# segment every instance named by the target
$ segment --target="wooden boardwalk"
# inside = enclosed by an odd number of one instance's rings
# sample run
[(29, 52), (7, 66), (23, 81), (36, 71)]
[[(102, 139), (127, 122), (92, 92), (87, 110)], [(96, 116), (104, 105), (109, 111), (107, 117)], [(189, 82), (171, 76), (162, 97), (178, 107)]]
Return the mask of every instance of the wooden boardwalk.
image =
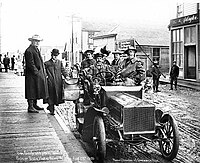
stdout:
[[(50, 121), (51, 118), (48, 118), (48, 115), (44, 111), (40, 111), (40, 113), (27, 113), (27, 103), (24, 97), (24, 76), (18, 76), (11, 72), (7, 73), (0, 73), (0, 163), (4, 163), (8, 162), (12, 163), (17, 162), (62, 162), (64, 163), (77, 162), (77, 158), (73, 160), (72, 156), (77, 154), (70, 154), (65, 151), (69, 151), (74, 152), (70, 149), (66, 150), (58, 136), (53, 126)], [(90, 160), (83, 160), (82, 162), (90, 162)], [(81, 153), (84, 154), (84, 152)]]

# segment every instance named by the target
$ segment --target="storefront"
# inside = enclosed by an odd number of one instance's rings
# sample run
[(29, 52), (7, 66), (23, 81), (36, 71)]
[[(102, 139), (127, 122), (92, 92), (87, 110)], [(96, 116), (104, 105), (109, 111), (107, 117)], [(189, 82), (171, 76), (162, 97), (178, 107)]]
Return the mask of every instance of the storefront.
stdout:
[(195, 14), (189, 15), (171, 20), (170, 22), (170, 26), (169, 27), (171, 36), (170, 45), (170, 62), (171, 64), (173, 60), (176, 60), (178, 65), (180, 69), (180, 72), (179, 77), (182, 79), (194, 81), (200, 81), (200, 34), (199, 17), (199, 13)]

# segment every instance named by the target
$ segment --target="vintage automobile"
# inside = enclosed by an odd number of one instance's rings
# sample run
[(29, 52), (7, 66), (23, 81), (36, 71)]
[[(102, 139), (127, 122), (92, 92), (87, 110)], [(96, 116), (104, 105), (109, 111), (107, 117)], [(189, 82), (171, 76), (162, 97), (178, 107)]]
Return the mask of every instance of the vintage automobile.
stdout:
[[(103, 162), (106, 157), (106, 145), (111, 142), (117, 141), (126, 143), (135, 144), (135, 145), (149, 141), (158, 142), (160, 147), (160, 151), (163, 157), (167, 160), (171, 160), (175, 158), (178, 152), (179, 146), (179, 134), (176, 122), (172, 115), (165, 113), (160, 109), (156, 109), (155, 105), (142, 99), (144, 90), (142, 86), (125, 86), (119, 83), (124, 81), (117, 80), (115, 79), (112, 85), (99, 85), (98, 82), (94, 83), (89, 82), (83, 75), (80, 75), (79, 82), (76, 87), (79, 86), (80, 90), (80, 95), (73, 99), (75, 106), (77, 130), (82, 134), (83, 141), (94, 144), (96, 158), (99, 162)], [(101, 80), (94, 77), (93, 81), (97, 80)], [(99, 72), (102, 73), (110, 73), (108, 72)], [(103, 81), (107, 81), (104, 78)]]

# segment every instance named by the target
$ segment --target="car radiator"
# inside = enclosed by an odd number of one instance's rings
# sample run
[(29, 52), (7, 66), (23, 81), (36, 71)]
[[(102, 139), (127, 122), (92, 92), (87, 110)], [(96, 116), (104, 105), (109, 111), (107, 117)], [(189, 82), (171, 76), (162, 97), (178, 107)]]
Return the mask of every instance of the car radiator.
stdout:
[(145, 101), (141, 101), (134, 104), (132, 104), (123, 108), (123, 126), (124, 134), (139, 134), (154, 133), (155, 131), (155, 106)]

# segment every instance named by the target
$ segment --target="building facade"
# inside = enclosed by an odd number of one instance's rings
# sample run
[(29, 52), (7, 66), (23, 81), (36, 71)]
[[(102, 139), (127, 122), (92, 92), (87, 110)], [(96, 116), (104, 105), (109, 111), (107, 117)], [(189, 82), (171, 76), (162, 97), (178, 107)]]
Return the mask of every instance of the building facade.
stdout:
[(158, 45), (148, 44), (150, 45), (143, 44), (141, 41), (141, 44), (135, 43), (137, 42), (133, 39), (128, 39), (126, 40), (121, 40), (117, 43), (120, 50), (126, 50), (130, 45), (135, 47), (137, 49), (137, 53), (136, 53), (138, 57), (142, 60), (144, 64), (144, 68), (147, 70), (151, 69), (153, 60), (154, 61), (158, 61), (159, 65), (160, 65), (160, 69), (162, 72), (163, 73), (167, 73), (169, 70), (169, 46), (167, 45)]
[(172, 61), (175, 60), (177, 61), (177, 65), (179, 66), (180, 70), (179, 78), (187, 81), (200, 82), (200, 30), (199, 19), (200, 15), (199, 10), (199, 3), (189, 3), (187, 4), (178, 4), (177, 7), (177, 12), (176, 17), (177, 18), (170, 20), (169, 31), (170, 29), (170, 66), (172, 65)]

